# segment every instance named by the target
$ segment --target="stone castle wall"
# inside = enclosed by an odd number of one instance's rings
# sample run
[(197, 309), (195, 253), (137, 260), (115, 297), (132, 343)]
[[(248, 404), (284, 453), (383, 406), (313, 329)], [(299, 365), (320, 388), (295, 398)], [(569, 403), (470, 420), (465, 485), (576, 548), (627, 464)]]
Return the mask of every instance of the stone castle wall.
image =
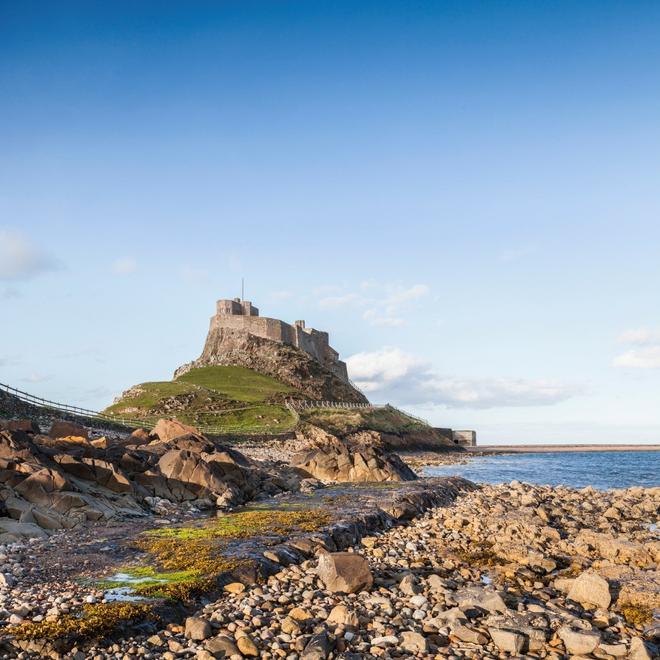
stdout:
[(217, 336), (219, 331), (224, 330), (243, 332), (262, 338), (292, 346), (305, 352), (336, 376), (348, 383), (348, 376), (346, 364), (339, 359), (339, 355), (329, 344), (329, 337), (328, 333), (305, 327), (304, 321), (298, 321), (293, 325), (277, 319), (259, 316), (259, 310), (248, 301), (230, 300), (220, 300), (217, 304), (217, 314), (211, 318), (209, 336)]

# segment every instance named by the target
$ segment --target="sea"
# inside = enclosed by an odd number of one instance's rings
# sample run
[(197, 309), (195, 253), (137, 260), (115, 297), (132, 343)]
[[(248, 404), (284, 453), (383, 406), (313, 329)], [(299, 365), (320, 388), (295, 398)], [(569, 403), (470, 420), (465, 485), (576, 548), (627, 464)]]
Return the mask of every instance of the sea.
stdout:
[(559, 452), (482, 455), (469, 456), (467, 464), (455, 464), (443, 466), (430, 466), (424, 469), (427, 476), (461, 476), (476, 482), (494, 484), (507, 483), (513, 480), (540, 485), (562, 485), (579, 488), (590, 486), (601, 490), (637, 486), (651, 487), (660, 485), (660, 451), (577, 451)]

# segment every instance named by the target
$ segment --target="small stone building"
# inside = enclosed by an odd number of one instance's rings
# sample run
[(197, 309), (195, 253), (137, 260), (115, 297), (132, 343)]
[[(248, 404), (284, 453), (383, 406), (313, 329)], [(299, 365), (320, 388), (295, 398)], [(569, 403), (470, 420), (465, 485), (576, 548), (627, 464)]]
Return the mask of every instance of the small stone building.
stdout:
[(468, 447), (473, 447), (477, 446), (477, 440), (476, 431), (472, 430), (455, 430), (452, 432), (454, 444), (461, 446)]

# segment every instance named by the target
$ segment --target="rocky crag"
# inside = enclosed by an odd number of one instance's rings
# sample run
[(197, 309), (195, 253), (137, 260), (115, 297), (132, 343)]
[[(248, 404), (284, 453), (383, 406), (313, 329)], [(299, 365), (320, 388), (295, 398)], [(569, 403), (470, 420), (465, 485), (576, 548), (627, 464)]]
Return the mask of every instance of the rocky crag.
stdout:
[(227, 329), (214, 333), (211, 341), (207, 340), (203, 353), (199, 358), (178, 368), (173, 375), (175, 379), (193, 369), (208, 366), (241, 366), (272, 377), (292, 387), (296, 393), (293, 398), (303, 398), (315, 401), (323, 400), (356, 403), (368, 403), (367, 398), (349, 383), (340, 378), (306, 353), (292, 346), (277, 342), (241, 331)]
[[(88, 429), (66, 421), (53, 422), (48, 434), (42, 434), (37, 423), (30, 420), (16, 420), (3, 423), (5, 430), (0, 430), (0, 543), (27, 537), (42, 537), (50, 530), (71, 528), (87, 524), (143, 516), (178, 506), (193, 506), (198, 509), (224, 508), (290, 491), (297, 491), (316, 481), (370, 481), (411, 479), (415, 477), (399, 459), (380, 450), (347, 446), (327, 448), (328, 458), (323, 462), (323, 451), (317, 448), (315, 461), (296, 460), (291, 464), (267, 460), (255, 461), (216, 440), (207, 439), (195, 429), (173, 421), (161, 420), (151, 433), (139, 429), (130, 435), (91, 438)], [(336, 460), (339, 455), (353, 466), (351, 472), (343, 470), (343, 462)], [(314, 468), (324, 464), (323, 471)]]

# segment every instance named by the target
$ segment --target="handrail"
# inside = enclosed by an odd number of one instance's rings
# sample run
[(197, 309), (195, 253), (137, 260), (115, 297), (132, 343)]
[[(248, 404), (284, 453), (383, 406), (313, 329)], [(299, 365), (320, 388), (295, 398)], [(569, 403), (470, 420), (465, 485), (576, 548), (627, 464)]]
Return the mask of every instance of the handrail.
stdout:
[[(104, 421), (129, 428), (153, 427), (160, 417), (152, 416), (141, 418), (135, 418), (96, 411), (89, 409), (57, 402), (30, 394), (7, 384), (0, 383), (0, 389), (21, 401), (42, 408), (83, 418)], [(226, 425), (218, 426), (195, 422), (195, 426), (200, 432), (213, 435), (220, 435), (228, 433), (250, 433), (243, 427), (232, 425)], [(228, 409), (215, 414), (219, 415), (252, 408), (256, 406), (249, 406), (238, 409)], [(268, 435), (279, 433), (275, 431), (259, 430), (259, 434)], [(298, 418), (294, 415), (296, 423)]]
[(359, 409), (380, 410), (389, 408), (411, 419), (427, 426), (432, 426), (430, 422), (424, 419), (399, 409), (389, 404), (356, 403), (350, 402), (324, 401), (296, 400), (287, 400), (287, 407), (292, 410), (325, 409)]
[[(139, 428), (147, 426), (153, 427), (160, 417), (152, 416), (141, 418), (134, 418), (96, 411), (89, 409), (56, 402), (30, 394), (7, 384), (0, 383), (0, 388), (21, 401), (49, 410), (60, 412), (78, 417), (108, 422), (128, 428)], [(390, 408), (414, 420), (431, 427), (428, 421), (400, 410), (388, 404), (383, 405), (367, 403), (328, 401), (317, 401), (286, 399), (285, 406), (293, 416), (296, 424), (300, 421), (299, 411), (318, 408), (325, 409), (351, 409), (374, 410)], [(227, 425), (217, 426), (195, 421), (194, 425), (200, 432), (213, 435), (220, 435), (230, 433), (250, 433), (245, 428), (234, 425)], [(229, 409), (213, 413), (218, 416), (236, 411), (249, 409), (256, 406), (247, 406), (236, 409)], [(276, 434), (276, 431), (259, 431), (260, 434), (269, 435)]]

